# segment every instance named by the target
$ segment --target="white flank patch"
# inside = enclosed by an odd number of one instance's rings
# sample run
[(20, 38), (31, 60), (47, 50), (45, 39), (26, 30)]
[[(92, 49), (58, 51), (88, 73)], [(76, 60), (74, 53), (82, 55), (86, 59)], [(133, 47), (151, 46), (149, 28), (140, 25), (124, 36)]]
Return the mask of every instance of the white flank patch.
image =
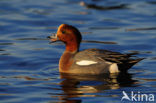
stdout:
[(85, 66), (93, 64), (97, 64), (97, 62), (89, 60), (82, 60), (75, 63), (78, 65), (80, 65)]
[(119, 72), (119, 71), (118, 67), (116, 63), (115, 63), (111, 64), (111, 65), (109, 69), (110, 73), (115, 73)]

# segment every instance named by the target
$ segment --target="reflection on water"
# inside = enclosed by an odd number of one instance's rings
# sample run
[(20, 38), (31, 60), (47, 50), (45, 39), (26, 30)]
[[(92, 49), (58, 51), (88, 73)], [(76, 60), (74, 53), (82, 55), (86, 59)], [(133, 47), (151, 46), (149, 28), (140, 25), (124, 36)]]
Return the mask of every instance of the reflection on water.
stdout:
[(0, 43), (0, 45), (13, 45), (15, 43)]
[(111, 10), (124, 9), (128, 8), (129, 7), (125, 4), (121, 4), (113, 6), (99, 6), (95, 4), (88, 4), (82, 1), (83, 2), (80, 2), (81, 7), (82, 6), (86, 6), (85, 7), (99, 10)]
[(111, 41), (107, 42), (103, 41), (99, 41), (87, 40), (82, 40), (82, 43), (95, 43), (108, 44), (118, 44), (115, 42), (109, 42)]
[(146, 30), (156, 30), (156, 27), (151, 27), (149, 28), (140, 28), (130, 29), (126, 29), (126, 31), (133, 31)]
[(26, 40), (49, 40), (45, 38), (19, 38), (15, 40), (23, 40), (21, 41)]
[[(131, 74), (123, 74), (119, 73), (121, 74), (110, 74), (92, 75), (83, 75), (65, 74), (60, 74), (60, 75), (63, 80), (64, 81), (60, 82), (61, 87), (64, 92), (64, 94), (61, 94), (59, 97), (59, 99), (64, 100), (68, 103), (68, 99), (70, 102), (70, 98), (81, 97), (95, 97), (97, 96), (96, 93), (105, 92), (105, 90), (118, 89), (122, 87), (130, 86), (134, 85), (137, 81), (136, 80), (132, 80)], [(79, 100), (76, 99), (75, 102), (76, 103), (81, 101), (81, 99)], [(96, 94), (91, 94), (94, 93)]]

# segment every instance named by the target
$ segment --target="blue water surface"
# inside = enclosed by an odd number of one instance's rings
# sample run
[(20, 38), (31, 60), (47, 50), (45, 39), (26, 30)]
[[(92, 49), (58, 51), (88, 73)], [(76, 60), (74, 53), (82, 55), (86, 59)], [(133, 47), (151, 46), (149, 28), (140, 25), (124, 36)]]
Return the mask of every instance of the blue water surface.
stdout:
[[(156, 0), (0, 0), (0, 103), (78, 103), (108, 103), (131, 102), (135, 101), (121, 100), (124, 90), (129, 96), (132, 91), (136, 93), (145, 94), (152, 94), (156, 97), (156, 30)], [(91, 48), (105, 49), (125, 53), (138, 53), (137, 58), (146, 58), (134, 66), (128, 71), (128, 74), (118, 75), (87, 76), (65, 75), (59, 74), (58, 65), (59, 59), (65, 48), (63, 43), (59, 42), (54, 44), (50, 44), (46, 37), (57, 31), (57, 27), (63, 23), (69, 24), (78, 28), (82, 34), (84, 42), (83, 40), (80, 50)], [(145, 100), (141, 102), (146, 102)], [(90, 41), (92, 42), (85, 42)]]

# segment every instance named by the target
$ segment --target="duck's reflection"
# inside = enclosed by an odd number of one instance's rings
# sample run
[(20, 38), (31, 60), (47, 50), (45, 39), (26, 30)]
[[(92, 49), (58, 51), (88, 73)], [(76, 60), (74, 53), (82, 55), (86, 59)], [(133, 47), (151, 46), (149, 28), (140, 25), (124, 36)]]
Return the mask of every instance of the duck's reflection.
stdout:
[(104, 90), (118, 89), (118, 88), (126, 86), (135, 86), (132, 84), (136, 83), (136, 81), (131, 79), (131, 77), (132, 75), (127, 73), (121, 74), (111, 74), (93, 75), (82, 75), (66, 74), (62, 74), (61, 72), (60, 76), (63, 80), (64, 79), (60, 84), (64, 92), (65, 93), (58, 98), (61, 100), (63, 100), (63, 103), (65, 102), (68, 103), (80, 103), (81, 101), (81, 99), (77, 99), (77, 98), (82, 97), (95, 97), (98, 96), (94, 93), (103, 92), (104, 92)]

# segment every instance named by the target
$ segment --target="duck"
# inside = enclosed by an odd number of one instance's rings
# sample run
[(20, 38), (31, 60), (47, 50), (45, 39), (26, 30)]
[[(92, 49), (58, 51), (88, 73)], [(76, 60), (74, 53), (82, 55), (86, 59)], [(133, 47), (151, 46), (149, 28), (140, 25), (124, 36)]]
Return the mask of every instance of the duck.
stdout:
[(127, 72), (129, 68), (130, 68), (135, 64), (142, 60), (144, 58), (132, 58), (135, 53), (123, 54), (119, 52), (115, 52), (107, 50), (99, 49), (95, 48), (87, 49), (81, 51), (79, 50), (81, 41), (82, 41), (82, 36), (79, 30), (75, 27), (71, 25), (65, 24), (61, 24), (58, 28), (56, 33), (50, 36), (48, 36), (49, 40), (53, 43), (57, 41), (62, 41), (65, 45), (65, 50), (61, 57), (60, 56), (59, 65), (59, 72), (62, 73), (82, 74), (91, 74), (96, 75), (106, 73), (116, 73)]

